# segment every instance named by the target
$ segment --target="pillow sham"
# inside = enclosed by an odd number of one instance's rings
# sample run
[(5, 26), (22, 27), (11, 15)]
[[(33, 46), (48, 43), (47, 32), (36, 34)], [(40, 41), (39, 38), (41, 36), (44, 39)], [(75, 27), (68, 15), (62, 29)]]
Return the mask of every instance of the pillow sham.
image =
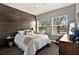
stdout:
[(18, 31), (19, 36), (20, 35), (24, 35), (24, 31)]
[(25, 30), (24, 33), (26, 35), (30, 34), (34, 34), (33, 31), (29, 30)]

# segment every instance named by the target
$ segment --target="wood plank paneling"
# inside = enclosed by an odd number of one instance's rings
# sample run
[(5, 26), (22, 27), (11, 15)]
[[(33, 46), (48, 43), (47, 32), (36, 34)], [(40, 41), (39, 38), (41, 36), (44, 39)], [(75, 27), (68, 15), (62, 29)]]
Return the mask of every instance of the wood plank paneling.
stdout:
[(0, 4), (0, 47), (4, 45), (5, 45), (5, 41), (6, 35), (11, 34), (12, 34), (17, 31), (23, 29), (24, 30), (25, 29), (29, 29), (30, 27), (30, 23), (33, 21), (35, 21), (35, 17), (37, 17), (28, 13), (26, 13), (24, 12), (13, 8), (2, 4)]

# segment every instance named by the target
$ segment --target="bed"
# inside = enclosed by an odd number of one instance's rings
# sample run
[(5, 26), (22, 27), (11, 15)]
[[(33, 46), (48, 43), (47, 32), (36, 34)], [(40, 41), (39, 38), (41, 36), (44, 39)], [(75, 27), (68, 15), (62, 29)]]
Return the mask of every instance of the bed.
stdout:
[(28, 34), (24, 35), (24, 31), (20, 31), (15, 37), (14, 41), (17, 46), (24, 51), (24, 55), (35, 55), (36, 51), (41, 49), (43, 47), (49, 43), (51, 43), (51, 41), (47, 35), (39, 34), (33, 34), (35, 33), (31, 34)]

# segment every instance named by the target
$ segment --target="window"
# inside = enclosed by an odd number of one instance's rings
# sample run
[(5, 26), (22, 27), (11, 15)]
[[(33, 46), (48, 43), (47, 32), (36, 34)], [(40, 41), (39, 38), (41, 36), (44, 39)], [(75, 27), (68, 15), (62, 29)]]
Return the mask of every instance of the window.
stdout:
[(39, 20), (39, 24), (38, 29), (39, 29), (39, 33), (45, 33), (46, 23), (45, 22), (45, 18), (44, 20), (43, 18)]
[(62, 15), (64, 16), (60, 16), (54, 17), (52, 19), (52, 34), (55, 35), (61, 35), (66, 33), (68, 29), (68, 19), (67, 15)]

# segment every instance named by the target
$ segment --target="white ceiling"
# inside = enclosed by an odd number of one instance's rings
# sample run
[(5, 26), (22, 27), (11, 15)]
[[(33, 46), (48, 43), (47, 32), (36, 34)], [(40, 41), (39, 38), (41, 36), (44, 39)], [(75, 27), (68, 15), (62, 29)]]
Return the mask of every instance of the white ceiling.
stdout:
[(41, 14), (54, 10), (64, 7), (71, 5), (73, 4), (71, 3), (2, 3), (4, 4), (15, 8), (21, 10), (25, 12), (27, 12), (34, 15), (38, 15)]

